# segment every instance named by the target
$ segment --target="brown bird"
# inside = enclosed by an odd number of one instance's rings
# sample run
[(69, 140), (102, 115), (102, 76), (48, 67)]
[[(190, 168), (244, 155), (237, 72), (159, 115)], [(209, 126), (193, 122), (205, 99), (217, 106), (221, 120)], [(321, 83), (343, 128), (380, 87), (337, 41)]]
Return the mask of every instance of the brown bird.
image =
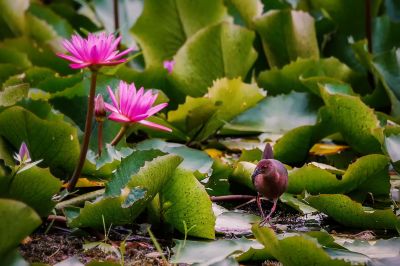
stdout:
[[(257, 204), (260, 211), (263, 219), (260, 224), (263, 225), (269, 222), (270, 219), (276, 208), (278, 198), (286, 191), (288, 180), (288, 173), (285, 167), (280, 161), (273, 159), (273, 151), (271, 145), (267, 142), (263, 154), (263, 158), (259, 162), (256, 167), (252, 176), (252, 181), (257, 192)], [(262, 209), (261, 202), (261, 195), (273, 201), (273, 206), (270, 212), (266, 218)]]

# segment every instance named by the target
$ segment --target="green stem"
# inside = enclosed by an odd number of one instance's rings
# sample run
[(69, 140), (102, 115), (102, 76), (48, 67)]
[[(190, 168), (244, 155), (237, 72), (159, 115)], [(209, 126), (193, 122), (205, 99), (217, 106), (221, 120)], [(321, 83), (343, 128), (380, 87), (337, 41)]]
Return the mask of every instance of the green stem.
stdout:
[(105, 189), (101, 189), (99, 190), (93, 191), (70, 199), (68, 200), (63, 201), (57, 204), (56, 203), (55, 209), (60, 210), (61, 210), (68, 206), (72, 206), (77, 205), (86, 201), (88, 201), (97, 198), (97, 197), (102, 195), (105, 193)]
[[(120, 27), (119, 22), (119, 9), (118, 4), (119, 6), (119, 0), (113, 0), (113, 4), (114, 18), (114, 28), (117, 35), (118, 36), (120, 35), (119, 31)], [(119, 50), (121, 45), (119, 42), (117, 49)]]
[(68, 183), (67, 191), (72, 192), (75, 187), (82, 170), (85, 161), (88, 148), (89, 145), (89, 141), (91, 133), (92, 125), (94, 110), (95, 95), (97, 76), (97, 71), (92, 69), (91, 79), (90, 90), (88, 102), (88, 111), (87, 109), (85, 128), (84, 137), (78, 163), (71, 178)]
[(368, 42), (368, 50), (371, 54), (372, 52), (372, 23), (371, 4), (371, 0), (365, 0), (365, 25), (366, 35)]
[(112, 141), (111, 144), (112, 146), (116, 146), (125, 134), (127, 130), (128, 126), (128, 124), (127, 126), (126, 124), (122, 126), (120, 130)]
[(211, 196), (210, 198), (212, 202), (233, 201), (251, 200), (255, 198), (256, 198), (256, 196), (248, 195), (226, 195), (224, 196)]
[(102, 135), (103, 127), (103, 123), (102, 121), (98, 121), (98, 157), (100, 157), (102, 153), (103, 142), (102, 138), (103, 140), (103, 133)]

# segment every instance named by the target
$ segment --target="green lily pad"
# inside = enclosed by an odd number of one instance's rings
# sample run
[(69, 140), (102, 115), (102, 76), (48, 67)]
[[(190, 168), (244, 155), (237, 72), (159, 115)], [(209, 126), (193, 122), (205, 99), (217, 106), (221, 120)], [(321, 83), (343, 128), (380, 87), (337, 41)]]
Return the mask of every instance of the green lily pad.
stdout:
[(165, 185), (167, 181), (173, 174), (176, 167), (181, 163), (182, 159), (176, 155), (164, 155), (160, 156), (160, 151), (151, 150), (136, 152), (123, 159), (119, 168), (114, 175), (114, 179), (107, 185), (107, 192), (102, 196), (93, 202), (86, 202), (84, 208), (77, 208), (73, 207), (65, 209), (68, 222), (71, 227), (86, 227), (103, 228), (103, 218), (106, 226), (112, 225), (121, 225), (130, 223), (145, 209), (147, 205), (154, 197)]
[(386, 156), (374, 154), (359, 158), (356, 162), (355, 162), (349, 166), (343, 176), (330, 172), (330, 171), (311, 164), (306, 165), (301, 168), (295, 169), (289, 172), (289, 182), (287, 192), (295, 194), (299, 194), (305, 191), (312, 194), (327, 193), (347, 193), (356, 189), (360, 189), (363, 185), (363, 190), (374, 194), (375, 196), (380, 195), (389, 195), (390, 185), (388, 173), (388, 166), (389, 162)]
[(313, 17), (303, 11), (285, 10), (272, 10), (259, 17), (254, 20), (255, 28), (260, 35), (263, 43), (263, 47), (268, 61), (271, 66), (281, 67), (300, 57), (303, 58), (310, 58), (319, 59), (319, 50), (316, 35)]
[(29, 84), (25, 83), (21, 83), (17, 84), (7, 85), (3, 87), (2, 91), (0, 91), (0, 106), (5, 106), (5, 107), (13, 105), (28, 95)]
[(170, 261), (173, 263), (183, 263), (201, 265), (205, 266), (210, 265), (214, 265), (219, 262), (232, 255), (238, 255), (252, 248), (262, 249), (262, 245), (260, 245), (257, 241), (251, 240), (244, 238), (238, 239), (221, 239), (211, 242), (186, 240), (176, 240), (176, 244), (173, 250), (174, 254)]
[(346, 240), (342, 245), (346, 248), (351, 251), (360, 253), (366, 255), (371, 258), (384, 258), (395, 257), (399, 255), (400, 249), (400, 237), (396, 237), (389, 239), (380, 239), (376, 241), (369, 241), (355, 240), (351, 242)]
[(381, 139), (383, 139), (382, 130), (379, 126), (379, 122), (372, 109), (366, 105), (357, 97), (348, 95), (331, 93), (327, 91), (322, 86), (321, 92), (328, 111), (332, 117), (334, 124), (345, 140), (354, 150), (363, 154), (376, 153), (381, 153)]
[(11, 107), (0, 113), (0, 123), (2, 126), (0, 129), (0, 134), (15, 147), (19, 147), (23, 141), (27, 143), (33, 161), (43, 159), (42, 164), (52, 167), (64, 169), (71, 172), (76, 163), (79, 152), (79, 144), (76, 129), (66, 122), (60, 121), (47, 121), (39, 118), (30, 112), (20, 107)]
[(50, 173), (49, 169), (44, 169), (34, 166), (25, 171), (18, 172), (14, 177), (8, 176), (4, 177), (0, 177), (0, 183), (2, 188), (0, 190), (0, 197), (6, 198), (10, 198), (24, 202), (26, 204), (35, 210), (39, 215), (43, 217), (50, 213), (56, 203), (51, 198), (58, 192), (61, 187), (61, 181), (56, 178)]
[(242, 82), (240, 78), (230, 80), (226, 78), (215, 81), (213, 86), (208, 89), (208, 94), (202, 98), (195, 98), (187, 97), (186, 103), (180, 105), (176, 111), (169, 112), (169, 121), (173, 124), (182, 127), (184, 123), (187, 130), (195, 128), (197, 130), (194, 134), (195, 139), (201, 141), (207, 139), (210, 135), (214, 134), (226, 123), (253, 106), (265, 96), (265, 92), (260, 89), (254, 84), (247, 84)]
[(306, 93), (292, 92), (286, 95), (280, 95), (268, 97), (259, 102), (256, 106), (244, 112), (225, 125), (221, 131), (221, 134), (230, 134), (234, 133), (238, 134), (260, 132), (284, 133), (294, 128), (305, 125), (314, 125), (317, 119), (317, 111), (321, 104), (320, 100)]
[(221, 207), (218, 211), (216, 219), (215, 230), (218, 233), (230, 235), (247, 235), (251, 234), (251, 230), (252, 224), (257, 223), (261, 220), (259, 216), (241, 211), (230, 211), (226, 209)]
[(263, 5), (260, 0), (240, 1), (242, 0), (230, 0), (229, 2), (235, 7), (240, 16), (243, 20), (244, 21), (246, 26), (252, 29), (254, 28), (254, 24), (253, 19), (258, 16), (261, 16), (263, 12)]
[(333, 80), (341, 81), (355, 85), (359, 79), (359, 75), (339, 60), (333, 57), (318, 59), (305, 58), (301, 58), (285, 66), (281, 69), (275, 68), (261, 72), (257, 79), (259, 86), (260, 86), (268, 90), (268, 93), (272, 95), (283, 93), (287, 94), (293, 90), (299, 92), (311, 92), (319, 96), (319, 90), (310, 90), (310, 83), (317, 84), (318, 80), (309, 80), (312, 78), (330, 78)]
[(159, 139), (150, 139), (142, 142), (138, 143), (136, 147), (138, 150), (142, 150), (157, 149), (167, 153), (179, 155), (183, 158), (183, 162), (181, 163), (180, 167), (194, 172), (197, 171), (202, 175), (210, 173), (213, 161), (205, 152), (199, 150), (193, 149), (181, 144), (175, 143), (171, 143), (163, 141)]
[(318, 210), (310, 206), (304, 201), (297, 198), (296, 197), (295, 195), (288, 193), (283, 193), (280, 199), (283, 203), (292, 207), (298, 211), (303, 214), (307, 214), (316, 213), (317, 211)]
[(32, 233), (34, 229), (38, 227), (41, 223), (41, 220), (34, 210), (29, 207), (23, 203), (18, 201), (7, 199), (0, 199), (0, 215), (2, 218), (0, 224), (0, 258), (2, 258), (5, 254), (18, 246), (20, 242), (27, 236)]
[(187, 39), (203, 28), (217, 23), (223, 20), (226, 15), (226, 10), (222, 0), (207, 0), (199, 2), (190, 2), (179, 0), (168, 0), (160, 2), (156, 0), (144, 1), (143, 12), (131, 30), (142, 49), (147, 67), (162, 65), (163, 60), (171, 59), (179, 48), (184, 44)]
[(169, 76), (172, 83), (176, 88), (187, 95), (194, 97), (198, 97), (203, 95), (207, 92), (207, 88), (211, 86), (215, 80), (225, 77), (232, 79), (239, 77), (245, 77), (257, 58), (257, 54), (252, 45), (255, 37), (254, 32), (227, 22), (224, 22), (213, 26), (210, 26), (198, 32), (194, 35), (183, 45), (174, 58), (176, 63), (172, 74)]
[(29, 0), (24, 0), (16, 2), (17, 1), (13, 1), (7, 0), (9, 1), (2, 1), (0, 4), (0, 11), (1, 9), (0, 16), (5, 22), (11, 32), (16, 36), (23, 34), (26, 30), (26, 26), (27, 26), (26, 22), (25, 13), (29, 6), (30, 2)]
[(400, 221), (393, 212), (392, 209), (379, 210), (369, 209), (364, 209), (361, 204), (352, 200), (348, 196), (337, 194), (323, 194), (321, 195), (307, 197), (305, 200), (313, 207), (324, 213), (344, 226), (357, 228), (370, 229), (391, 229), (395, 230), (400, 228)]
[(212, 203), (205, 189), (190, 171), (178, 168), (175, 172), (165, 184), (160, 193), (161, 212), (164, 220), (173, 225), (176, 229), (182, 233), (185, 233), (185, 226), (192, 229), (187, 234), (192, 236), (210, 239), (215, 239), (215, 233), (214, 229), (215, 225), (215, 217), (211, 207)]
[(314, 126), (300, 126), (289, 131), (278, 140), (274, 146), (274, 157), (278, 160), (282, 161), (283, 163), (292, 164), (300, 163), (305, 161), (309, 153), (309, 149), (311, 148), (313, 144)]
[(251, 177), (257, 165), (249, 162), (241, 161), (242, 162), (238, 162), (234, 170), (230, 176), (229, 175), (229, 180), (245, 186), (250, 189), (254, 190), (254, 185), (253, 185)]
[(87, 160), (96, 166), (96, 170), (99, 170), (102, 176), (106, 175), (110, 175), (119, 165), (122, 159), (130, 155), (134, 151), (127, 147), (123, 147), (119, 150), (110, 144), (106, 144), (105, 149), (104, 148), (100, 157), (98, 157), (98, 154), (89, 149), (87, 156)]
[(259, 225), (255, 224), (252, 229), (255, 236), (267, 249), (270, 254), (285, 265), (337, 265), (351, 265), (350, 263), (340, 260), (332, 259), (317, 242), (314, 238), (299, 235), (289, 236), (280, 239), (274, 232), (272, 229), (265, 227), (260, 227)]

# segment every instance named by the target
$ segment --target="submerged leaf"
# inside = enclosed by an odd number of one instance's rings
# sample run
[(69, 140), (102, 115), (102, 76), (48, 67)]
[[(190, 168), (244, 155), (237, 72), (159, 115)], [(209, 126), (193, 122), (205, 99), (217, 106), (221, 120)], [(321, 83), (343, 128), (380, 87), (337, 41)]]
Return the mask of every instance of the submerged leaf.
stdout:
[(176, 244), (173, 249), (174, 255), (171, 259), (171, 263), (184, 263), (200, 265), (204, 266), (213, 265), (219, 262), (232, 255), (240, 254), (252, 248), (258, 249), (262, 249), (262, 246), (258, 242), (253, 240), (249, 240), (245, 238), (239, 239), (221, 239), (214, 241), (210, 242), (186, 240), (176, 240)]

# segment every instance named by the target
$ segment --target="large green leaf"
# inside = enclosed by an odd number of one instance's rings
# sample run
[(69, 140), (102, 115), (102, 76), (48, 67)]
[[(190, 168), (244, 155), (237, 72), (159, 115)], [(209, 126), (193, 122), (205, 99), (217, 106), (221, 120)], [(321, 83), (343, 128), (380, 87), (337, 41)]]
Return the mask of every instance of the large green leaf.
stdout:
[(314, 19), (309, 14), (302, 11), (280, 10), (272, 10), (254, 20), (255, 28), (260, 35), (263, 42), (263, 47), (268, 61), (271, 66), (281, 67), (300, 57), (318, 59), (319, 57), (319, 52), (314, 23)]
[(16, 248), (20, 242), (22, 240), (31, 233), (33, 232), (33, 230), (41, 224), (41, 220), (39, 216), (35, 212), (35, 211), (23, 203), (18, 201), (7, 199), (0, 199), (0, 215), (2, 218), (0, 222), (0, 259), (14, 248)]
[(29, 6), (29, 0), (5, 0), (0, 2), (0, 22), (3, 21), (14, 35), (20, 35), (24, 33), (26, 29), (26, 24), (25, 13)]
[(156, 1), (158, 0), (146, 0), (144, 4), (143, 12), (131, 30), (141, 47), (143, 51), (147, 67), (162, 65), (163, 60), (169, 59), (173, 57), (178, 49), (184, 44), (186, 40), (202, 28), (222, 21), (226, 15), (226, 10), (222, 0), (212, 0), (196, 1), (174, 0)]
[[(275, 68), (261, 72), (257, 80), (259, 85), (267, 90), (269, 94), (289, 93), (293, 90), (301, 92), (311, 92), (319, 95), (319, 90), (314, 91), (309, 88), (310, 84), (305, 84), (305, 80), (314, 77), (326, 77), (357, 85), (360, 76), (346, 65), (333, 57), (319, 59), (305, 58), (300, 58), (293, 62), (285, 66), (281, 69)], [(320, 80), (315, 80), (314, 83), (316, 83)]]
[(176, 229), (182, 233), (185, 233), (185, 223), (187, 228), (192, 228), (187, 234), (192, 236), (213, 239), (215, 238), (215, 233), (214, 229), (215, 223), (215, 217), (212, 208), (212, 203), (203, 185), (201, 185), (194, 175), (189, 171), (178, 168), (173, 175), (164, 186), (160, 194), (161, 212), (165, 221), (173, 225)]
[(274, 146), (274, 156), (276, 159), (288, 164), (294, 164), (304, 162), (308, 155), (309, 151), (313, 144), (313, 138), (315, 127), (313, 126), (300, 126), (288, 132), (280, 138)]
[[(41, 43), (37, 41), (26, 36), (22, 36), (22, 37), (4, 40), (0, 45), (26, 54), (32, 65), (50, 68), (62, 74), (66, 74), (75, 73), (76, 71), (70, 68), (67, 61), (62, 59), (55, 54), (52, 47), (47, 44)], [(30, 27), (33, 32), (36, 28)], [(51, 29), (53, 33), (55, 31)]]
[(260, 0), (252, 0), (248, 1), (236, 0), (229, 0), (230, 3), (234, 6), (247, 27), (252, 28), (254, 28), (253, 21), (254, 17), (261, 16), (263, 11), (263, 5)]
[(316, 239), (305, 235), (303, 236), (299, 235), (278, 237), (271, 228), (265, 227), (260, 227), (259, 225), (255, 224), (252, 229), (254, 234), (258, 241), (262, 243), (271, 254), (274, 257), (284, 265), (290, 266), (309, 265), (351, 265), (350, 263), (340, 260), (332, 259), (317, 242)]
[(49, 169), (43, 169), (36, 166), (24, 171), (19, 172), (14, 176), (0, 177), (0, 197), (16, 199), (23, 202), (35, 210), (41, 216), (48, 215), (55, 205), (55, 201), (52, 201), (52, 197), (58, 192), (61, 187), (61, 182), (50, 173)]
[(21, 83), (17, 84), (3, 85), (3, 90), (1, 91), (0, 89), (0, 106), (9, 106), (13, 105), (28, 95), (29, 84), (25, 83)]
[(20, 107), (11, 107), (0, 113), (0, 124), (2, 125), (0, 129), (0, 134), (15, 147), (19, 147), (22, 142), (26, 142), (33, 160), (38, 160), (43, 159), (43, 164), (47, 166), (65, 169), (70, 171), (74, 168), (79, 154), (79, 144), (76, 129), (66, 122), (60, 121), (47, 121), (39, 118), (27, 110)]
[(365, 191), (372, 193), (376, 196), (379, 195), (388, 195), (389, 193), (390, 185), (388, 173), (388, 164), (389, 162), (386, 156), (375, 154), (360, 157), (355, 163), (351, 164), (343, 176), (334, 174), (328, 169), (326, 170), (312, 164), (307, 165), (301, 168), (290, 171), (289, 176), (288, 191), (289, 193), (298, 194), (302, 193), (304, 190), (312, 194), (327, 193), (347, 193), (353, 190), (358, 189), (362, 186), (367, 186), (369, 187), (364, 187)]
[(73, 29), (71, 25), (65, 19), (61, 17), (50, 9), (45, 7), (45, 6), (35, 3), (31, 3), (30, 8), (29, 6), (28, 12), (36, 16), (40, 19), (47, 22), (57, 34), (58, 35), (65, 38), (69, 38), (73, 33)]
[(265, 92), (260, 89), (254, 84), (247, 84), (242, 82), (240, 78), (230, 80), (226, 78), (214, 82), (213, 86), (208, 89), (208, 94), (202, 98), (192, 98), (188, 96), (186, 102), (178, 107), (176, 111), (169, 112), (169, 122), (178, 127), (182, 127), (191, 133), (194, 138), (198, 140), (205, 140), (219, 129), (226, 123), (253, 106), (265, 96)]
[(400, 55), (400, 49), (393, 50), (395, 49), (376, 55), (372, 59), (371, 63), (371, 57), (367, 58), (369, 64), (372, 69), (373, 73), (376, 73), (377, 77), (382, 83), (388, 95), (392, 105), (392, 114), (396, 117), (400, 117), (400, 102), (399, 104), (400, 96), (399, 76), (400, 70), (400, 65), (399, 61)]
[(374, 19), (373, 38), (373, 52), (376, 54), (391, 50), (395, 47), (399, 47), (400, 41), (400, 24), (392, 22), (388, 16), (384, 15), (385, 16), (378, 17)]
[(379, 121), (371, 108), (370, 108), (361, 101), (359, 97), (341, 94), (332, 93), (332, 90), (328, 90), (325, 85), (321, 90), (324, 101), (337, 129), (342, 135), (345, 141), (355, 150), (363, 154), (374, 153), (381, 153), (382, 130), (379, 126)]
[(174, 58), (176, 63), (172, 74), (169, 76), (172, 83), (176, 88), (187, 95), (195, 97), (201, 96), (207, 92), (207, 88), (212, 85), (213, 81), (219, 78), (226, 77), (230, 78), (245, 77), (257, 58), (257, 54), (252, 45), (255, 37), (254, 32), (227, 22), (225, 22), (212, 26), (210, 26), (194, 34), (177, 53)]
[[(347, 36), (352, 36), (357, 40), (365, 37), (365, 0), (355, 0), (351, 1), (343, 0), (328, 1), (322, 0), (311, 0), (310, 3), (314, 9), (321, 10), (324, 15), (334, 21), (338, 28), (340, 32), (344, 33), (346, 37)], [(372, 3), (371, 14), (373, 18), (378, 11), (382, 0), (373, 0)]]
[(322, 195), (306, 197), (306, 200), (310, 205), (324, 213), (344, 226), (365, 229), (395, 229), (399, 230), (400, 226), (400, 219), (393, 213), (392, 209), (379, 210), (369, 209), (371, 208), (364, 209), (362, 205), (352, 200), (348, 196), (337, 194), (320, 194)]
[(169, 178), (173, 175), (175, 169), (183, 159), (175, 155), (167, 155), (159, 156), (160, 152), (154, 151), (144, 151), (136, 152), (123, 159), (118, 170), (114, 175), (114, 179), (120, 179), (120, 181), (115, 181), (109, 185), (112, 191), (116, 191), (120, 188), (118, 195), (106, 193), (105, 195), (100, 197), (95, 202), (86, 202), (84, 207), (80, 209), (72, 207), (66, 209), (66, 214), (68, 218), (68, 222), (71, 227), (86, 227), (103, 228), (103, 221), (108, 226), (111, 224), (116, 225), (120, 225), (132, 223), (137, 216), (145, 209), (147, 205), (164, 186)]

